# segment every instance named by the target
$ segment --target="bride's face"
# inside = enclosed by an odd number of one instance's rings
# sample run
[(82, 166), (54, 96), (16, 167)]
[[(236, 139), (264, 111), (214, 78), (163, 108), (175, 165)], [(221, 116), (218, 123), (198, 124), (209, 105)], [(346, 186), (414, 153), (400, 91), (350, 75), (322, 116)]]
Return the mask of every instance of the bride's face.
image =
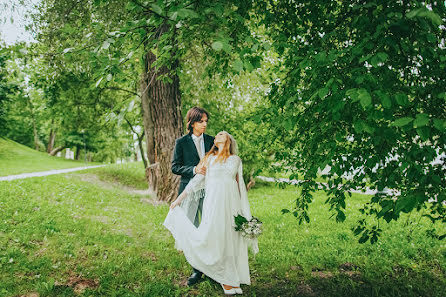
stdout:
[(214, 143), (217, 145), (219, 143), (224, 143), (228, 140), (228, 136), (227, 134), (223, 132), (219, 132), (215, 137), (214, 139)]

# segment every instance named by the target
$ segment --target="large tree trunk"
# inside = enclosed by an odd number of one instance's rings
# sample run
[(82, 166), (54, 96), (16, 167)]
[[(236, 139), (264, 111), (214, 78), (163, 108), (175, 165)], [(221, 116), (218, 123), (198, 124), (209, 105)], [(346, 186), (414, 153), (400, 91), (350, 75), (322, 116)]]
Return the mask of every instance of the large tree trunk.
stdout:
[[(157, 57), (149, 50), (145, 56), (145, 70), (146, 74), (141, 84), (141, 96), (144, 127), (147, 141), (147, 154), (150, 164), (146, 170), (146, 177), (149, 183), (149, 187), (159, 200), (170, 201), (176, 199), (179, 180), (179, 176), (172, 174), (171, 169), (171, 160), (173, 153), (176, 138), (178, 138), (183, 130), (183, 123), (181, 113), (181, 102), (179, 86), (179, 79), (175, 72), (178, 67), (178, 61), (173, 61), (170, 67), (171, 74), (168, 75), (172, 82), (169, 82), (158, 79), (161, 75), (165, 75), (170, 71), (166, 67), (158, 68), (152, 67), (152, 63), (156, 61)], [(165, 32), (170, 29), (168, 25), (164, 25), (153, 38), (157, 38)]]
[[(154, 122), (152, 119), (150, 108), (151, 102), (151, 98), (149, 98), (148, 85), (149, 82), (148, 77), (148, 72), (147, 74), (148, 67), (146, 65), (141, 81), (141, 110), (143, 121), (144, 130), (146, 135), (147, 157), (149, 164), (155, 164), (155, 150), (154, 133), (155, 135), (154, 128)], [(144, 63), (147, 65), (147, 58)]]

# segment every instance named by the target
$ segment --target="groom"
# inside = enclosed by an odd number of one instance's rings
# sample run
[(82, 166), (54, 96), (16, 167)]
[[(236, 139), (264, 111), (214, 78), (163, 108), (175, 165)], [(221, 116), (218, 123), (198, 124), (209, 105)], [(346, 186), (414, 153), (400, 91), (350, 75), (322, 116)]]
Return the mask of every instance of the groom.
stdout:
[[(188, 111), (186, 116), (187, 126), (189, 133), (177, 139), (175, 145), (174, 153), (172, 161), (172, 171), (173, 173), (181, 176), (179, 191), (178, 195), (182, 193), (185, 188), (194, 175), (199, 174), (205, 175), (207, 169), (203, 166), (197, 166), (199, 162), (211, 148), (214, 142), (214, 137), (204, 134), (208, 123), (209, 115), (207, 111), (198, 107), (193, 107)], [(193, 268), (193, 272), (188, 281), (188, 285), (190, 286), (198, 282), (202, 276), (203, 273)], [(200, 220), (203, 204), (203, 197), (199, 201), (197, 212), (193, 223), (197, 228), (200, 224)]]

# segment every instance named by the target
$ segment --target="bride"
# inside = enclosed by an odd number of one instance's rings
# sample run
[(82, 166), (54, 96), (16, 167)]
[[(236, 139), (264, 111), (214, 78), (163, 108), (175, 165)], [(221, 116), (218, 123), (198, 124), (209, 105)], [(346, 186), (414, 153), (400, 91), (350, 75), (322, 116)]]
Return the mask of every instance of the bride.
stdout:
[[(240, 284), (250, 285), (250, 278), (248, 260), (248, 244), (252, 249), (254, 253), (258, 252), (257, 240), (245, 238), (235, 230), (234, 216), (241, 214), (250, 221), (251, 215), (245, 184), (243, 180), (241, 159), (237, 155), (237, 143), (229, 133), (222, 131), (217, 134), (214, 141), (214, 145), (201, 162), (207, 167), (206, 175), (197, 174), (189, 183), (185, 189), (171, 205), (170, 210), (164, 222), (164, 226), (170, 231), (175, 239), (176, 248), (183, 251), (188, 262), (195, 268), (221, 284), (226, 295), (241, 294)], [(201, 195), (205, 195), (201, 222), (199, 227), (195, 227), (187, 216), (189, 209)]]

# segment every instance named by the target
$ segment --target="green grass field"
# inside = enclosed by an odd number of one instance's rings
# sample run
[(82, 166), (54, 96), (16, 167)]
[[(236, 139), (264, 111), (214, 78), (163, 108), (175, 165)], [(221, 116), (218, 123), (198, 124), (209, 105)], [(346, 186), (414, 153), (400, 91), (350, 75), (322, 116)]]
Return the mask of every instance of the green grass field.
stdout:
[[(10, 140), (6, 139), (0, 137), (0, 176), (14, 175), (17, 174), (59, 169), (71, 168), (85, 166), (85, 162), (69, 160), (63, 158), (50, 156), (45, 153), (36, 151), (30, 148)], [(93, 165), (99, 163), (88, 163), (88, 165)]]
[[(38, 295), (43, 296), (224, 296), (221, 287), (209, 278), (190, 289), (185, 283), (191, 271), (183, 255), (174, 249), (174, 240), (162, 224), (169, 206), (153, 201), (145, 192), (144, 172), (140, 163), (121, 164), (69, 174), (26, 179), (0, 183), (0, 296)], [(446, 243), (426, 236), (426, 230), (432, 228), (431, 223), (416, 214), (390, 225), (384, 224), (382, 236), (377, 244), (359, 244), (350, 230), (360, 215), (358, 211), (359, 205), (370, 197), (356, 194), (347, 200), (348, 215), (345, 223), (339, 225), (329, 218), (324, 193), (316, 193), (315, 202), (310, 206), (311, 224), (299, 225), (291, 215), (281, 215), (281, 208), (290, 207), (298, 189), (292, 186), (282, 189), (260, 182), (249, 193), (252, 212), (264, 222), (264, 233), (259, 239), (260, 253), (250, 259), (252, 286), (242, 286), (246, 296), (446, 296)], [(407, 236), (409, 229), (414, 229), (410, 240)]]

